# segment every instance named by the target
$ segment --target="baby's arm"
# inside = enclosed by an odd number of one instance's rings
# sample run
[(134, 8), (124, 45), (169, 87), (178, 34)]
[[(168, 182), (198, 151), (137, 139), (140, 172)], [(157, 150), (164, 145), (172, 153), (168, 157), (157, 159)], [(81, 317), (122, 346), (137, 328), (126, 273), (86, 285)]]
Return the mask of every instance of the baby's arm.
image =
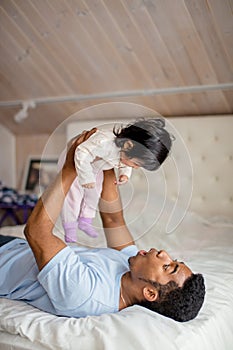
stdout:
[(125, 184), (129, 179), (131, 176), (132, 172), (132, 168), (130, 167), (125, 166), (120, 168), (119, 167), (118, 174), (118, 181), (116, 181), (116, 184), (121, 185), (121, 184)]
[(79, 183), (84, 187), (85, 187), (89, 184), (93, 184), (93, 188), (95, 185), (95, 177), (92, 168), (91, 164), (95, 158), (95, 155), (88, 149), (88, 145), (86, 145), (81, 148), (77, 147), (75, 151), (74, 161), (75, 163), (75, 168), (78, 175)]
[(120, 185), (126, 183), (128, 180), (129, 179), (127, 175), (120, 175), (118, 181), (115, 183)]
[(107, 140), (103, 134), (103, 133), (97, 130), (97, 132), (90, 137), (87, 141), (81, 144), (75, 151), (74, 161), (76, 170), (78, 174), (79, 182), (83, 187), (87, 188), (91, 188), (95, 187), (95, 183), (96, 181), (95, 177), (91, 163), (97, 158), (104, 158), (109, 149), (106, 145)]

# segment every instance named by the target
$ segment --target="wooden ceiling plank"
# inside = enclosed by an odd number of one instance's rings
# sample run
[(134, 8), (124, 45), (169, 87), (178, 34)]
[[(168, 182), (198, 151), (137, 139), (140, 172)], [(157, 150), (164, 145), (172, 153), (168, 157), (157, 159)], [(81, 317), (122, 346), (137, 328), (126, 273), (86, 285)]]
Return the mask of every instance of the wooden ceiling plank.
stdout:
[[(155, 87), (155, 83), (143, 64), (141, 62), (138, 56), (138, 53), (135, 52), (135, 48), (126, 36), (124, 25), (129, 25), (129, 23), (126, 15), (124, 17), (128, 23), (128, 24), (123, 23), (124, 19), (119, 16), (119, 12), (112, 11), (115, 5), (115, 2), (108, 2), (107, 4), (102, 0), (101, 2), (102, 6), (98, 12), (99, 19), (102, 16), (102, 22), (104, 27), (107, 32), (109, 32), (113, 42), (118, 51), (121, 53), (123, 58), (128, 66), (134, 74), (136, 78), (141, 84), (141, 89), (151, 88)], [(167, 110), (167, 113), (169, 113), (169, 107), (166, 105), (162, 96), (159, 95), (160, 103), (164, 105), (163, 109)], [(95, 4), (95, 15), (97, 15), (96, 7), (97, 9), (98, 5), (98, 1), (95, 0), (91, 2)], [(90, 0), (86, 0), (86, 2), (90, 3)], [(103, 17), (103, 13), (106, 13), (105, 17)], [(148, 53), (144, 52), (144, 56)], [(120, 2), (117, 2), (119, 7)]]
[(160, 65), (159, 64), (156, 57), (142, 34), (141, 30), (134, 18), (131, 14), (127, 7), (121, 1), (107, 0), (105, 4), (114, 19), (117, 23), (122, 35), (126, 38), (126, 40), (130, 45), (135, 54), (144, 74), (148, 77), (147, 80), (151, 82), (152, 87), (167, 87), (167, 78), (165, 77)]
[(100, 81), (101, 77), (98, 71), (94, 69), (91, 69), (90, 64), (89, 66), (90, 61), (86, 54), (85, 50), (85, 46), (82, 47), (77, 39), (72, 35), (70, 35), (70, 30), (67, 30), (67, 26), (70, 24), (67, 22), (66, 13), (59, 13), (54, 6), (54, 2), (45, 2), (45, 1), (37, 3), (38, 2), (32, 0), (35, 7), (40, 6), (40, 12), (42, 7), (44, 7), (43, 15), (46, 20), (52, 27), (56, 37), (60, 42), (65, 49), (69, 54), (69, 61), (72, 56), (71, 64), (75, 61), (84, 78), (79, 82), (80, 86), (84, 85), (88, 89), (86, 93), (90, 93), (96, 89), (100, 91), (104, 90), (101, 87)]
[[(198, 79), (189, 57), (181, 40), (176, 30), (175, 24), (172, 22), (172, 17), (180, 15), (176, 13), (172, 13), (169, 6), (170, 6), (171, 2), (158, 1), (156, 3), (151, 1), (144, 3), (146, 10), (151, 18), (151, 19), (159, 34), (164, 47), (166, 47), (167, 51), (170, 56), (170, 61), (174, 62), (177, 71), (182, 81), (182, 86), (191, 85), (195, 85), (200, 83)], [(197, 102), (194, 95), (187, 95), (186, 103), (190, 103), (192, 110), (196, 110), (196, 114), (200, 114), (200, 98)], [(173, 15), (169, 17), (170, 12)]]
[(80, 63), (70, 50), (66, 47), (65, 43), (61, 38), (55, 29), (58, 22), (53, 11), (45, 1), (35, 1), (31, 0), (32, 5), (36, 10), (42, 19), (45, 25), (43, 26), (44, 30), (43, 32), (46, 39), (51, 50), (53, 50), (57, 56), (59, 51), (59, 56), (64, 65), (66, 69), (72, 77), (75, 92), (88, 93), (92, 92), (91, 87), (93, 84), (90, 78), (89, 74), (87, 74), (84, 68), (80, 64)]
[[(109, 57), (109, 51), (111, 51), (111, 47), (105, 47), (106, 51), (102, 46), (101, 48), (100, 42), (102, 38), (96, 37), (97, 40), (95, 40), (95, 33), (94, 35), (95, 30), (87, 26), (87, 23), (82, 23), (79, 18), (80, 16), (77, 15), (76, 12), (72, 6), (75, 2), (66, 2), (67, 9), (69, 7), (70, 14), (73, 18), (76, 26), (77, 27), (77, 31), (83, 33), (80, 37), (84, 40), (85, 44), (85, 48), (88, 54), (88, 55), (92, 55), (98, 68), (101, 72), (102, 78), (106, 80), (107, 84), (106, 90), (118, 91), (122, 90), (123, 86), (122, 81), (123, 81), (122, 77), (123, 71), (117, 71), (113, 68), (120, 63), (113, 56)], [(124, 78), (124, 88), (126, 89), (128, 88), (127, 79), (127, 74)], [(115, 62), (115, 65), (111, 64)]]
[(85, 0), (85, 2), (94, 14), (96, 19), (101, 25), (103, 29), (108, 34), (112, 41), (112, 43), (119, 53), (131, 71), (133, 75), (137, 74), (137, 77), (141, 83), (140, 88), (153, 87), (145, 79), (145, 75), (143, 70), (142, 70), (135, 54), (130, 46), (130, 43), (126, 40), (125, 36), (121, 33), (116, 22), (112, 16), (108, 9), (102, 1), (94, 0)]
[(223, 93), (228, 103), (230, 113), (233, 113), (233, 94), (232, 90), (230, 91), (226, 91), (228, 90), (224, 91), (223, 92)]
[[(15, 63), (20, 71), (24, 66), (24, 71), (25, 75), (29, 77), (28, 81), (31, 82), (33, 81), (33, 85), (38, 86), (43, 85), (45, 92), (47, 88), (48, 96), (51, 92), (56, 95), (57, 89), (55, 86), (59, 86), (60, 81), (58, 80), (55, 72), (48, 67), (46, 63), (38, 52), (36, 48), (32, 45), (16, 25), (11, 20), (6, 13), (2, 9), (1, 14), (2, 39), (10, 40), (8, 44), (12, 51), (11, 53), (15, 58)], [(65, 93), (67, 92), (62, 85), (61, 91)], [(8, 28), (10, 28), (9, 33)], [(5, 44), (7, 47), (7, 42)]]
[[(232, 71), (233, 69), (233, 2), (229, 0), (212, 0), (207, 2), (208, 6), (212, 14), (213, 20), (215, 22), (215, 26), (226, 54)], [(227, 100), (230, 107), (231, 113), (233, 112), (233, 95), (232, 91), (224, 91), (223, 93)]]
[(175, 22), (174, 18), (179, 17), (179, 13), (176, 6), (174, 6), (172, 14), (168, 20), (168, 15), (172, 9), (171, 2), (177, 4), (176, 0), (170, 2), (158, 1), (156, 3), (152, 2), (146, 2), (145, 5), (155, 25), (160, 33), (161, 37), (169, 52), (171, 56), (171, 58), (175, 63), (178, 71), (186, 85), (188, 82), (188, 85), (199, 85), (200, 81), (190, 59), (190, 58), (183, 42), (178, 29)]
[(205, 50), (202, 40), (199, 35), (193, 23), (192, 18), (186, 8), (183, 2), (175, 0), (169, 4), (171, 12), (179, 14), (179, 16), (174, 15), (172, 18), (175, 30), (175, 34), (178, 36), (180, 41), (183, 45), (185, 49), (186, 53), (194, 72), (196, 77), (195, 84), (199, 83), (205, 85), (218, 83), (218, 80), (209, 62), (209, 58)]
[[(207, 2), (204, 2), (200, 0), (196, 0), (195, 2), (188, 0), (184, 0), (186, 8), (189, 12), (195, 26), (202, 40), (204, 46), (209, 58), (210, 63), (212, 66), (219, 82), (222, 83), (231, 82), (233, 79), (233, 72), (227, 56), (224, 49), (215, 26), (211, 12)], [(223, 92), (228, 104), (230, 110), (231, 108), (232, 101), (227, 93)]]
[[(87, 5), (83, 3), (83, 1), (78, 0), (76, 1), (72, 1), (67, 3), (70, 8), (71, 8), (77, 19), (85, 30), (86, 30), (93, 40), (97, 45), (102, 54), (104, 60), (107, 61), (111, 68), (114, 72), (118, 80), (119, 88), (121, 90), (133, 89), (137, 86), (137, 82), (134, 75), (130, 72), (118, 52), (113, 45), (108, 35), (99, 24), (94, 15)], [(121, 78), (124, 77), (124, 79)]]
[(137, 61), (128, 43), (118, 33), (116, 24), (113, 20), (110, 13), (107, 10), (103, 3), (95, 0), (85, 0), (83, 1), (91, 13), (92, 13), (102, 32), (104, 32), (111, 42), (111, 45), (121, 59), (126, 68), (133, 78), (133, 89), (139, 89), (145, 86), (145, 77), (141, 71)]
[[(17, 60), (17, 57), (21, 57), (22, 53), (22, 47), (19, 47), (14, 37), (11, 36), (5, 29), (3, 18), (3, 12), (1, 8), (1, 20), (0, 26), (2, 26), (1, 31), (1, 42), (0, 46), (4, 49), (1, 50), (6, 54), (0, 56), (0, 61), (4, 71), (10, 81), (13, 82), (14, 86), (18, 93), (18, 97), (17, 95), (16, 98), (24, 100), (33, 99), (38, 96), (49, 96), (51, 91), (45, 89), (47, 88), (46, 84), (42, 84), (40, 74), (37, 78), (38, 71), (35, 67), (31, 59), (26, 56), (20, 59), (20, 64)], [(58, 114), (63, 111), (63, 116), (67, 114), (65, 114), (64, 105), (62, 105), (59, 110)], [(17, 78), (15, 72), (15, 68), (18, 63), (19, 66), (17, 72)], [(49, 119), (57, 118), (53, 112)], [(35, 114), (35, 110), (30, 110), (30, 114), (33, 115)], [(38, 133), (40, 129), (40, 125), (39, 124), (36, 129)], [(33, 127), (31, 118), (29, 125)], [(56, 92), (52, 92), (54, 96), (56, 96)], [(51, 128), (52, 124), (46, 126)], [(48, 108), (48, 113), (52, 109)], [(52, 110), (56, 111), (55, 106)], [(26, 61), (24, 65), (22, 61)], [(46, 115), (47, 120), (49, 115)], [(32, 78), (31, 71), (33, 75)]]
[(63, 87), (63, 91), (68, 93), (70, 91), (66, 85), (65, 87), (64, 81), (61, 80), (59, 74), (54, 68), (52, 64), (47, 60), (46, 56), (43, 56), (42, 52), (32, 40), (31, 41), (29, 33), (34, 29), (29, 25), (28, 30), (24, 31), (22, 27), (17, 24), (14, 19), (21, 18), (25, 18), (21, 11), (17, 8), (13, 2), (3, 0), (1, 4), (4, 6), (4, 10), (7, 14), (10, 19), (7, 24), (6, 28), (13, 32), (13, 35), (17, 38), (16, 31), (22, 38), (26, 39), (28, 47), (30, 47), (30, 50), (34, 52), (38, 64), (40, 63), (45, 71), (47, 70), (47, 73), (50, 73), (51, 77), (57, 85), (57, 87), (59, 83)]
[(19, 3), (14, 3), (11, 7), (9, 1), (7, 10), (8, 14), (15, 22), (24, 34), (37, 49), (50, 66), (55, 70), (62, 80), (63, 84), (66, 88), (67, 92), (72, 92), (75, 85), (74, 84), (72, 73), (68, 71), (66, 66), (60, 58), (56, 51), (52, 50), (48, 42), (47, 37), (49, 36), (49, 32), (47, 24), (40, 16), (40, 15), (30, 2), (24, 1)]
[[(134, 19), (141, 33), (152, 51), (152, 53), (159, 63), (159, 68), (163, 73), (163, 77), (161, 83), (159, 86), (160, 89), (164, 84), (166, 87), (173, 86), (185, 86), (185, 82), (183, 81), (182, 77), (178, 71), (176, 66), (174, 60), (172, 60), (167, 48), (159, 33), (159, 32), (143, 2), (139, 2), (138, 0), (132, 0), (130, 3), (126, 0), (121, 0), (127, 8), (131, 15)], [(186, 94), (185, 104), (182, 105), (185, 113), (191, 109), (197, 113), (199, 113), (198, 107), (193, 98), (191, 94)], [(171, 95), (169, 98), (169, 103), (171, 103), (171, 111), (180, 110), (180, 99)]]
[[(29, 85), (31, 80), (29, 73), (25, 66), (20, 66), (17, 70), (17, 74), (14, 66), (18, 66), (17, 57), (19, 50), (14, 47), (15, 46), (11, 47), (12, 45), (10, 38), (7, 37), (5, 41), (4, 31), (1, 31), (1, 40), (0, 47), (2, 54), (4, 51), (4, 55), (0, 55), (0, 63), (1, 71), (3, 71), (8, 80), (13, 84), (16, 94), (14, 95), (12, 90), (9, 91), (10, 96), (10, 100), (19, 99), (26, 99), (24, 100), (31, 99), (37, 93), (41, 91), (42, 93), (43, 89), (36, 84)], [(19, 52), (22, 54), (22, 51)]]
[[(146, 67), (149, 74), (155, 82), (158, 88), (183, 85), (180, 80), (180, 77), (178, 76), (176, 82), (169, 80), (165, 70), (161, 66), (157, 58), (157, 50), (153, 50), (151, 43), (153, 40), (150, 39), (150, 41), (146, 40), (144, 33), (144, 28), (148, 26), (148, 16), (146, 21), (142, 22), (138, 21), (138, 17), (136, 15), (136, 9), (142, 9), (142, 5), (138, 5), (138, 1), (131, 1), (129, 6), (129, 2), (121, 0), (126, 11), (128, 16), (133, 24), (133, 26), (128, 25), (127, 29), (132, 28), (132, 30), (129, 34), (129, 39), (133, 47), (138, 46), (139, 43), (139, 56), (142, 63), (144, 67)], [(170, 111), (169, 114), (173, 113), (178, 108), (179, 110), (180, 104), (180, 100), (171, 96), (168, 100), (166, 97), (166, 104), (169, 108)], [(190, 110), (190, 102), (193, 104), (191, 98), (190, 98), (189, 102), (187, 101), (186, 105), (189, 105)], [(192, 106), (196, 112), (198, 112), (198, 110), (194, 104), (193, 106)], [(151, 38), (154, 38), (155, 32), (154, 30)], [(190, 95), (186, 97), (188, 101)], [(118, 17), (122, 18), (121, 13)], [(135, 28), (138, 32), (136, 34)], [(134, 8), (131, 8), (133, 4)], [(127, 27), (127, 20), (126, 25)]]
[(5, 109), (0, 109), (0, 129), (2, 125), (3, 126), (8, 129), (11, 133), (16, 135), (18, 131), (19, 132), (22, 132), (18, 126), (19, 125), (15, 123), (13, 117), (17, 110), (11, 108), (7, 109), (9, 108)]
[(101, 81), (106, 80), (104, 75), (111, 75), (108, 64), (104, 58), (100, 53), (99, 49), (97, 48), (90, 35), (86, 31), (86, 30), (79, 22), (74, 15), (71, 9), (66, 2), (58, 0), (54, 0), (52, 5), (57, 14), (62, 14), (64, 17), (64, 23), (69, 29), (70, 34), (74, 39), (74, 40), (79, 42), (79, 46), (81, 50), (85, 56), (89, 65), (88, 69), (92, 71), (96, 71), (99, 78), (99, 83), (101, 86)]
[[(194, 65), (192, 56), (189, 51), (190, 47), (189, 38), (193, 38), (192, 41), (195, 45), (197, 51), (201, 49), (201, 44), (193, 29), (193, 24), (191, 20), (190, 21), (185, 12), (184, 3), (177, 0), (170, 2), (166, 2), (159, 0), (155, 3), (150, 2), (146, 3), (146, 6), (169, 52), (176, 65), (177, 69), (182, 77), (185, 85), (198, 85), (204, 83), (201, 81), (203, 74), (198, 72), (197, 68), (198, 64), (196, 61)], [(193, 103), (198, 107), (199, 114), (209, 108), (205, 105), (208, 103), (208, 95), (202, 94), (198, 97), (193, 93), (192, 98)], [(224, 104), (225, 108), (228, 108), (224, 98), (222, 98), (222, 104)], [(207, 61), (208, 56), (202, 59)], [(180, 12), (184, 14), (180, 17)], [(173, 16), (170, 16), (171, 12)], [(220, 95), (219, 94), (221, 100), (221, 93)]]
[(224, 48), (225, 52), (228, 57), (228, 61), (232, 69), (233, 65), (233, 3), (232, 1), (232, 6), (231, 8), (230, 0), (210, 0), (212, 1), (207, 0), (207, 3), (212, 15), (216, 30), (217, 31), (221, 41), (222, 45)]
[[(168, 14), (170, 13), (175, 14), (175, 10), (180, 16), (172, 16), (174, 25), (174, 29), (187, 49), (189, 57), (195, 70), (200, 78), (202, 84), (209, 84), (214, 83), (218, 84), (218, 80), (214, 73), (214, 71), (209, 63), (207, 54), (206, 53), (191, 20), (189, 14), (180, 0), (165, 3), (167, 6), (166, 9)], [(220, 91), (212, 91), (210, 95), (208, 91), (201, 94), (196, 94), (190, 95), (190, 99), (188, 102), (188, 94), (182, 95), (183, 105), (184, 108), (190, 109), (189, 101), (192, 101), (192, 114), (196, 111), (193, 105), (198, 106), (201, 104), (201, 110), (205, 115), (209, 110), (214, 108), (218, 111), (229, 113), (231, 112), (225, 98), (223, 93)], [(130, 3), (130, 9), (134, 17), (138, 19), (137, 13), (145, 12), (145, 4), (136, 0), (132, 0)], [(140, 22), (140, 26), (141, 30), (148, 30), (149, 26), (148, 27), (149, 20), (144, 23)], [(160, 14), (159, 2), (157, 2), (158, 7), (150, 7), (150, 10), (154, 9)], [(180, 100), (181, 95), (170, 96), (174, 99), (172, 100)], [(165, 62), (164, 58), (160, 58), (159, 62)], [(151, 32), (149, 37), (156, 37)], [(129, 5), (128, 1), (124, 1), (125, 4)], [(202, 77), (212, 78), (206, 80)], [(153, 43), (152, 39), (149, 43)], [(200, 49), (202, 53), (200, 56)], [(186, 79), (186, 85), (188, 82)], [(182, 18), (182, 21), (179, 19)]]
[[(173, 14), (176, 9), (182, 19), (182, 22), (177, 16), (173, 16), (173, 20), (176, 27), (176, 33), (179, 33), (180, 38), (183, 43), (194, 69), (196, 72), (198, 77), (201, 84), (205, 85), (218, 84), (218, 79), (213, 68), (210, 63), (209, 58), (206, 52), (203, 44), (190, 15), (185, 5), (177, 0), (170, 3), (171, 8), (170, 9)], [(229, 106), (226, 99), (224, 95), (221, 91), (216, 91), (212, 95), (207, 92), (203, 94), (202, 111), (207, 104), (211, 103), (212, 107), (216, 107), (216, 110), (221, 109), (230, 112)]]
[(67, 32), (71, 45), (77, 47), (79, 51), (79, 57), (83, 56), (85, 63), (85, 69), (90, 71), (91, 74), (96, 77), (96, 86), (99, 91), (106, 91), (109, 87), (109, 81), (112, 81), (112, 85), (114, 86), (114, 76), (112, 76), (112, 70), (109, 69), (109, 65), (101, 57), (99, 52), (93, 44), (91, 37), (87, 33), (73, 15), (66, 3), (62, 1), (58, 0), (53, 0), (51, 4), (58, 17), (62, 18), (62, 24), (65, 32)]
[[(18, 92), (15, 86), (11, 80), (10, 80), (2, 66), (2, 68), (0, 72), (0, 99), (1, 101), (8, 100), (12, 99), (12, 96), (17, 96), (18, 94)], [(0, 61), (0, 66), (1, 64), (1, 59)]]
[(158, 62), (160, 69), (163, 73), (164, 85), (160, 85), (159, 87), (177, 86), (183, 85), (183, 81), (182, 78), (177, 70), (173, 60), (171, 58), (166, 46), (160, 36), (159, 32), (152, 19), (146, 7), (143, 2), (136, 0), (131, 0), (130, 2), (126, 0), (122, 0), (124, 5), (133, 18), (141, 33), (146, 41), (152, 52)]
[[(7, 16), (0, 8), (0, 24), (1, 36), (0, 49), (1, 47), (0, 64), (1, 70), (14, 87), (14, 88), (17, 93), (16, 95), (13, 94), (13, 90), (9, 91), (11, 95), (10, 99), (21, 98), (26, 99), (30, 99), (34, 90), (34, 89), (38, 90), (38, 85), (29, 86), (30, 77), (28, 69), (22, 63), (22, 55), (26, 56), (27, 51), (26, 53), (20, 48), (16, 45), (13, 39), (5, 29), (5, 26), (2, 26), (3, 22), (3, 16)], [(17, 66), (17, 70), (15, 69)]]

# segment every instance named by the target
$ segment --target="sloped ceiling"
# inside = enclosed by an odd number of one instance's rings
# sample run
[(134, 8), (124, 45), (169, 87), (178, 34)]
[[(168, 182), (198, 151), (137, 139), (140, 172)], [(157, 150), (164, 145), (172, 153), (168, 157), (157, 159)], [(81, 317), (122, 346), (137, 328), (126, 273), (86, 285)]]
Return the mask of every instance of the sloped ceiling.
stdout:
[[(183, 116), (223, 114), (233, 114), (233, 0), (46, 0), (1, 0), (0, 35), (1, 52), (0, 57), (0, 123), (17, 135), (50, 133), (67, 117), (85, 107), (104, 102), (121, 101), (137, 103), (154, 109), (164, 116)], [(15, 122), (14, 116), (22, 109), (22, 104), (31, 100), (37, 105), (28, 109), (28, 117), (20, 123)]]

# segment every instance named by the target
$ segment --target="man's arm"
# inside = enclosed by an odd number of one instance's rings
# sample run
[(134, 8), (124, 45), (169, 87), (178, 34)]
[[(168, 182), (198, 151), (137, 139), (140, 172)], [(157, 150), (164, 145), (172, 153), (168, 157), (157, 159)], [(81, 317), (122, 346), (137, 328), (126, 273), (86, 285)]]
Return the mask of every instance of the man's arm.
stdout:
[(53, 230), (54, 226), (62, 208), (65, 197), (69, 190), (74, 180), (77, 175), (74, 164), (74, 154), (76, 147), (90, 137), (97, 129), (93, 129), (89, 132), (85, 132), (75, 141), (73, 143), (67, 153), (66, 159), (62, 169), (57, 176), (52, 184), (46, 189), (44, 193), (38, 201), (28, 220), (24, 230), (25, 236), (33, 252), (39, 269), (40, 270), (61, 250), (67, 245), (63, 241), (53, 234)]
[(108, 247), (120, 250), (130, 245), (134, 244), (133, 238), (131, 234), (128, 229), (124, 220), (121, 200), (118, 188), (115, 184), (116, 179), (114, 169), (104, 171), (104, 177), (103, 188), (99, 205), (100, 213), (103, 225)]

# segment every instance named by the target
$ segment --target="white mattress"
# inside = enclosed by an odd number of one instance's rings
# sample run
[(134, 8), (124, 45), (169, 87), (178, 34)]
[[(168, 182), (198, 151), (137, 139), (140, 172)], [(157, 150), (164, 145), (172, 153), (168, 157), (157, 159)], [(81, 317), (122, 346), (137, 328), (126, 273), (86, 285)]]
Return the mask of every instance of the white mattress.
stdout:
[[(137, 241), (138, 247), (146, 249), (154, 246), (160, 249), (166, 248), (172, 256), (186, 262), (195, 272), (202, 272), (205, 278), (207, 290), (205, 303), (197, 318), (186, 323), (179, 323), (138, 306), (130, 307), (118, 313), (78, 319), (53, 316), (30, 306), (22, 302), (0, 299), (0, 350), (12, 349), (57, 349), (68, 350), (76, 349), (89, 350), (98, 349), (117, 350), (121, 349), (134, 350), (166, 349), (171, 350), (231, 350), (233, 345), (233, 223), (220, 220), (214, 220), (209, 223), (192, 214), (187, 214), (177, 229), (170, 235), (164, 233), (164, 228), (166, 217), (159, 221), (155, 227)], [(15, 234), (15, 228), (2, 228), (0, 233)], [(141, 229), (137, 227), (137, 233)], [(145, 223), (141, 222), (143, 228)]]

